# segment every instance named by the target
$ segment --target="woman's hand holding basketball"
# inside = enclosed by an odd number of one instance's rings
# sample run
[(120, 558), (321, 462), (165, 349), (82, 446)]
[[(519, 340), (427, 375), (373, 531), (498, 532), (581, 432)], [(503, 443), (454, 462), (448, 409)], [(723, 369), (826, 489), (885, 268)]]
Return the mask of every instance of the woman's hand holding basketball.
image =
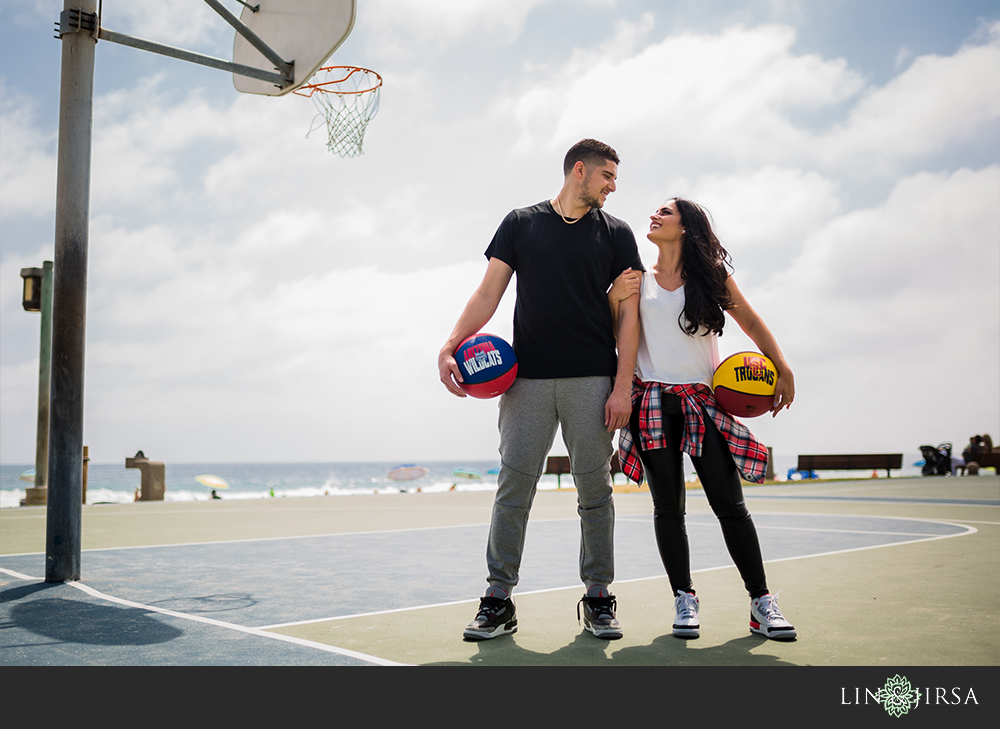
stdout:
[(780, 410), (790, 407), (794, 398), (795, 393), (794, 382), (794, 377), (791, 371), (787, 371), (778, 375), (772, 410), (772, 417), (775, 417)]

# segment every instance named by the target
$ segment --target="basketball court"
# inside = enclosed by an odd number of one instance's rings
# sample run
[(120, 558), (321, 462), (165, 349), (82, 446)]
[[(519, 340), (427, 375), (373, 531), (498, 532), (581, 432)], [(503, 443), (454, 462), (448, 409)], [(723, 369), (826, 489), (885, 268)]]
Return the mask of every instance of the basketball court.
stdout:
[(235, 30), (232, 60), (216, 58), (117, 32), (106, 26), (101, 0), (83, 0), (65, 4), (54, 29), (61, 45), (60, 90), (55, 219), (55, 251), (51, 290), (44, 298), (52, 303), (43, 316), (48, 343), (43, 340), (39, 379), (41, 398), (36, 434), (35, 503), (47, 502), (52, 542), (46, 545), (45, 577), (50, 583), (79, 580), (82, 489), (85, 454), (83, 439), (87, 293), (94, 110), (94, 78), (98, 41), (104, 41), (232, 73), (237, 92), (281, 97), (293, 92), (314, 99), (320, 126), (326, 126), (329, 150), (344, 157), (362, 154), (366, 125), (378, 112), (382, 81), (380, 74), (358, 66), (323, 66), (352, 33), (356, 18), (356, 0), (260, 0), (253, 5), (237, 0), (243, 8), (238, 18), (218, 0), (203, 1)]
[(701, 600), (701, 638), (688, 641), (671, 636), (672, 602), (654, 542), (648, 493), (618, 493), (616, 538), (617, 578), (613, 586), (626, 636), (617, 642), (597, 639), (577, 624), (576, 606), (582, 594), (576, 567), (579, 528), (573, 489), (539, 493), (532, 512), (519, 589), (515, 591), (519, 632), (486, 642), (464, 642), (461, 631), (475, 613), (485, 585), (485, 548), (493, 494), (486, 492), (87, 506), (84, 513), (82, 580), (57, 584), (44, 583), (45, 507), (26, 507), (0, 512), (0, 665), (400, 665), (971, 666), (1000, 665), (1000, 584), (1000, 477), (869, 480), (747, 487), (748, 501), (759, 531), (771, 589), (800, 634), (796, 642), (773, 642), (748, 632), (748, 600), (725, 550), (719, 527), (699, 490), (689, 491), (689, 532), (696, 589)]
[[(684, 641), (669, 634), (674, 604), (655, 549), (648, 493), (618, 494), (615, 592), (625, 637), (615, 642), (594, 638), (577, 623), (579, 523), (572, 489), (539, 493), (532, 511), (517, 600), (519, 631), (514, 635), (477, 643), (462, 641), (462, 629), (475, 613), (485, 585), (485, 549), (493, 496), (489, 492), (87, 506), (80, 515), (86, 238), (57, 235), (53, 356), (80, 366), (53, 379), (52, 401), (75, 403), (52, 427), (64, 444), (50, 460), (53, 487), (48, 508), (58, 510), (65, 534), (80, 526), (81, 578), (46, 582), (46, 506), (0, 511), (0, 664), (10, 666), (246, 666), (495, 665), (576, 666), (994, 666), (1000, 663), (1000, 477), (866, 480), (747, 488), (748, 502), (759, 531), (771, 589), (800, 635), (793, 643), (770, 641), (748, 630), (748, 602), (704, 496), (692, 490), (688, 503), (692, 564), (701, 605), (702, 636)], [(364, 127), (378, 109), (379, 74), (355, 67), (322, 67), (350, 34), (355, 18), (354, 0), (262, 0), (235, 19), (215, 0), (204, 0), (236, 29), (232, 63), (158, 45), (102, 28), (95, 1), (87, 0), (85, 11), (65, 11), (57, 27), (64, 46), (64, 78), (87, 90), (61, 105), (62, 123), (87, 145), (60, 147), (57, 229), (88, 230), (94, 37), (232, 71), (237, 91), (278, 96), (294, 92), (316, 99), (334, 153), (360, 153)]]

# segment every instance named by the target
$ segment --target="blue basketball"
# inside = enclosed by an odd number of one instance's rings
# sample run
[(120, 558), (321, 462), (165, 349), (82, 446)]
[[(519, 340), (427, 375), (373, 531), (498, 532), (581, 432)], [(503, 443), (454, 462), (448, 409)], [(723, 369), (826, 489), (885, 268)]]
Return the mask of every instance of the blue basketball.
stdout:
[(459, 346), (454, 355), (463, 378), (462, 389), (470, 396), (483, 399), (496, 397), (505, 392), (514, 382), (517, 372), (517, 363), (515, 354), (512, 348), (504, 339), (491, 334), (479, 333), (464, 340)]

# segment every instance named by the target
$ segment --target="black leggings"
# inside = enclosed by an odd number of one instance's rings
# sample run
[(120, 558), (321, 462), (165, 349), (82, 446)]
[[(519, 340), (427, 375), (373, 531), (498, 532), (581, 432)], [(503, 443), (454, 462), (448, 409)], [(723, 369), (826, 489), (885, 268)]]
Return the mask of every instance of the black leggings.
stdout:
[[(634, 407), (630, 421), (630, 427), (645, 473), (654, 505), (654, 530), (659, 552), (675, 595), (678, 589), (694, 593), (690, 570), (690, 555), (685, 523), (685, 481), (683, 471), (683, 455), (680, 444), (684, 429), (684, 418), (679, 396), (664, 393), (662, 400), (664, 433), (668, 446), (644, 451), (639, 434), (639, 403)], [(712, 421), (705, 415), (704, 420), (706, 430), (702, 446), (702, 456), (691, 458), (710, 505), (720, 523), (728, 550), (752, 599), (768, 593), (764, 568), (756, 530), (744, 500), (739, 473), (725, 440)]]

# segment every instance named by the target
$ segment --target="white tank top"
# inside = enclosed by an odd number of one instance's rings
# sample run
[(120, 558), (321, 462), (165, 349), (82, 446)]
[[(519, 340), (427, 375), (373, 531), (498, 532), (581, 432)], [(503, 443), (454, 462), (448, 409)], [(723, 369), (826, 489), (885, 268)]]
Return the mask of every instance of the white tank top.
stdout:
[(660, 287), (651, 271), (647, 271), (643, 276), (640, 297), (640, 335), (636, 368), (636, 375), (645, 382), (653, 381), (668, 384), (684, 384), (703, 383), (711, 387), (714, 373), (720, 363), (717, 336), (714, 332), (702, 337), (704, 328), (692, 337), (681, 329), (679, 319), (685, 304), (684, 285), (672, 293)]

